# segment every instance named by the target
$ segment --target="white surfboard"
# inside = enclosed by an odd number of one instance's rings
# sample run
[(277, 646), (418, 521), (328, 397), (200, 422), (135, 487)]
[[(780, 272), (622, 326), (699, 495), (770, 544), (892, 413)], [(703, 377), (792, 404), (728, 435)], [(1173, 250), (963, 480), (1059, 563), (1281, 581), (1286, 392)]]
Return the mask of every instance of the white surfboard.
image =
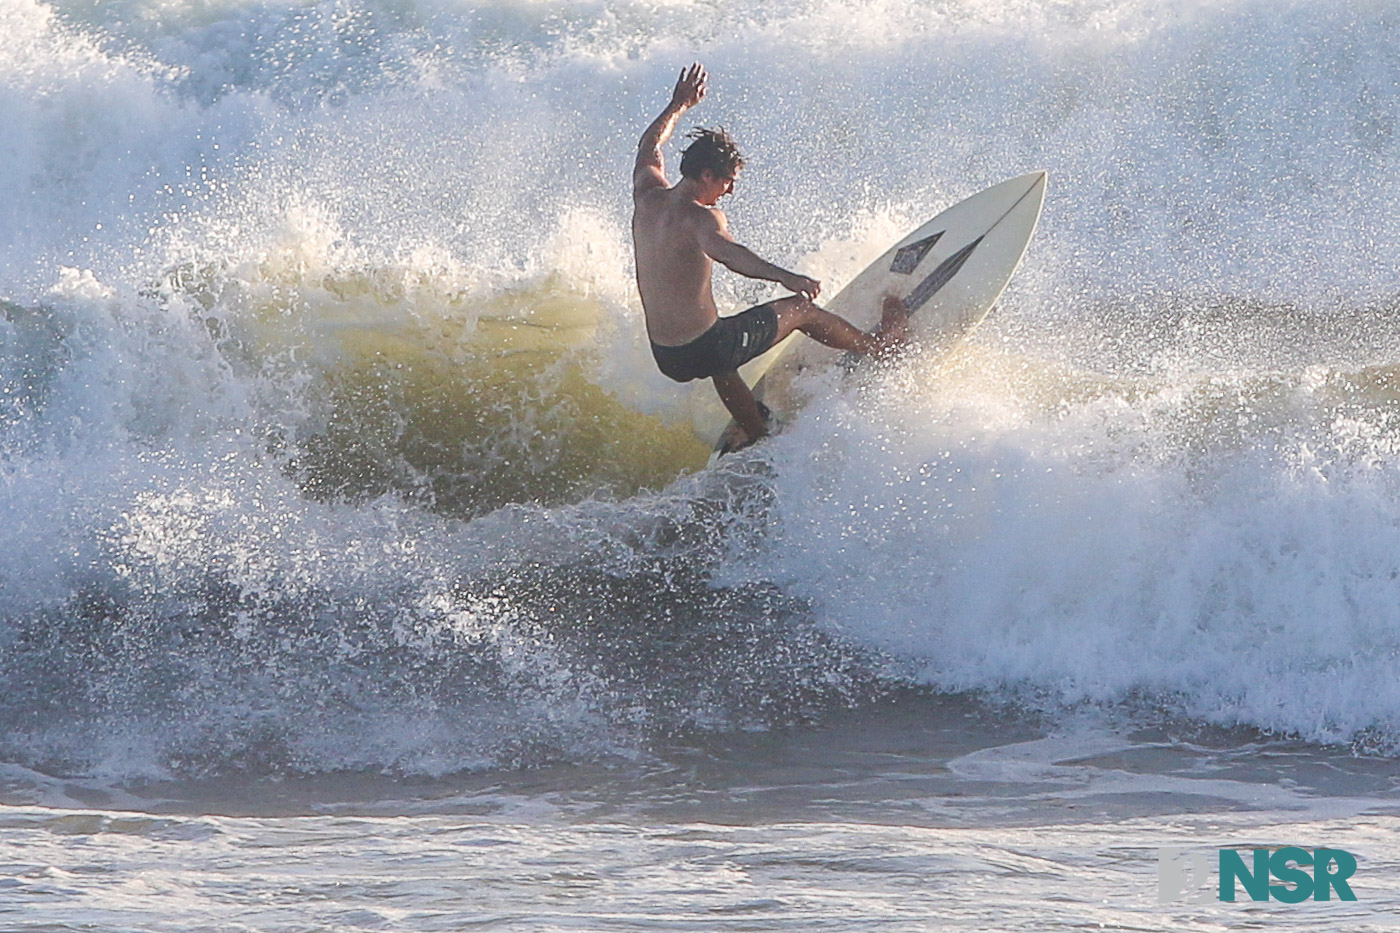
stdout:
[[(883, 296), (894, 293), (903, 299), (910, 313), (909, 325), (913, 342), (947, 352), (983, 319), (1001, 295), (1022, 258), (1039, 219), (1047, 185), (1047, 172), (1036, 171), (1001, 183), (957, 203), (907, 235), (850, 282), (825, 306), (868, 333), (879, 323)], [(803, 401), (793, 389), (793, 377), (811, 367), (835, 365), (842, 354), (797, 332), (740, 370), (758, 398), (771, 409), (779, 422), (786, 420)], [(728, 450), (737, 434), (737, 424), (721, 409), (695, 415), (696, 434), (719, 454)]]

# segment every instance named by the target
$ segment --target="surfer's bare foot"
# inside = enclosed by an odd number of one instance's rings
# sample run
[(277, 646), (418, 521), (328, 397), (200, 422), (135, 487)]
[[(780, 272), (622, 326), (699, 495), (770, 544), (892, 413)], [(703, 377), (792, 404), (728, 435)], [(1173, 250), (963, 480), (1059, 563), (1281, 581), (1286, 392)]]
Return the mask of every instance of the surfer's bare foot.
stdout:
[(895, 295), (889, 294), (883, 298), (881, 322), (873, 335), (876, 339), (878, 348), (876, 352), (878, 356), (885, 356), (896, 351), (909, 341), (908, 311), (902, 299)]

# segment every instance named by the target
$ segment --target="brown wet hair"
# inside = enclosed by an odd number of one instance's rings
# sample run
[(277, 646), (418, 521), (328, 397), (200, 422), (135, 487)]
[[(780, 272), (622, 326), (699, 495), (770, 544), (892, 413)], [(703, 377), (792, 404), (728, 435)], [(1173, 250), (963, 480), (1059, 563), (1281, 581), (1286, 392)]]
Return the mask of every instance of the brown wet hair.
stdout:
[(697, 128), (688, 133), (686, 138), (695, 140), (683, 150), (679, 171), (686, 178), (699, 179), (705, 169), (709, 169), (717, 178), (733, 178), (745, 164), (734, 140), (726, 130), (720, 128)]

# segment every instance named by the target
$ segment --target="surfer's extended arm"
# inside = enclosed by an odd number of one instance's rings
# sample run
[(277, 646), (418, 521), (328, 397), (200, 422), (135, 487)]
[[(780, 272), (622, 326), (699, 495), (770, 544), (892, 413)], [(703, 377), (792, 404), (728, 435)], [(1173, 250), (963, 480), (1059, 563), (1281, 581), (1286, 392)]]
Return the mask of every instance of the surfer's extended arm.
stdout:
[(661, 148), (673, 133), (679, 117), (689, 109), (699, 103), (705, 95), (708, 75), (702, 65), (695, 63), (682, 71), (666, 108), (648, 127), (641, 137), (633, 173), (634, 192), (648, 188), (667, 185)]
[(727, 220), (721, 211), (709, 209), (698, 215), (702, 224), (697, 236), (700, 247), (708, 256), (735, 272), (746, 277), (775, 282), (811, 300), (817, 297), (822, 286), (819, 281), (784, 269), (758, 256), (746, 247), (733, 240), (728, 231)]

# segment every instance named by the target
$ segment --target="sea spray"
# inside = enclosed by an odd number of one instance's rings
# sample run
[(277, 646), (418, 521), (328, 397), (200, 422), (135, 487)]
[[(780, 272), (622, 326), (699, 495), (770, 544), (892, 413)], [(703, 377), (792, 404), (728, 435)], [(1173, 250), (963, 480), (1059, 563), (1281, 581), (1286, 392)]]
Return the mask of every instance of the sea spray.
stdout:
[[(803, 721), (901, 684), (1063, 704), (1143, 702), (1197, 717), (1392, 750), (1400, 704), (1384, 675), (1394, 658), (1395, 286), (1394, 100), (1398, 19), (1384, 3), (858, 3), (803, 0), (774, 5), (352, 3), (187, 5), (0, 2), (0, 153), (0, 636), (7, 760), (121, 774), (386, 770), (415, 773), (639, 753), (653, 736)], [(781, 438), (713, 472), (687, 429), (693, 395), (655, 373), (630, 277), (627, 180), (638, 133), (662, 106), (677, 69), (698, 58), (715, 77), (697, 122), (730, 126), (750, 160), (728, 215), (743, 243), (822, 280), (828, 295), (913, 224), (986, 185), (1035, 168), (1051, 172), (1051, 197), (1025, 265), (983, 330), (950, 361), (913, 358), (832, 386)], [(773, 296), (772, 288), (720, 272), (715, 291), (726, 312)]]

